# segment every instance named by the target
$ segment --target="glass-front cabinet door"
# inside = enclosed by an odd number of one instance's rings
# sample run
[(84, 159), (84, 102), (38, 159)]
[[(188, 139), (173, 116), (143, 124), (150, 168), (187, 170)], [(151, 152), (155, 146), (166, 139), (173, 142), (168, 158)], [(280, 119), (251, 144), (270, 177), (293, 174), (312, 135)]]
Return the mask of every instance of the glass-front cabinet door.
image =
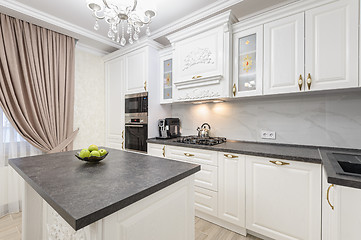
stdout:
[(263, 26), (259, 26), (254, 28), (253, 28), (239, 32), (233, 33), (233, 80), (232, 93), (233, 97), (238, 97), (251, 96), (262, 95), (262, 90), (263, 46)]
[(160, 104), (172, 103), (173, 95), (173, 87), (172, 89), (173, 81), (173, 63), (172, 54), (171, 50), (167, 49), (160, 53), (160, 67), (161, 67), (160, 71), (161, 79), (161, 85), (160, 83), (161, 89), (160, 88), (161, 94)]

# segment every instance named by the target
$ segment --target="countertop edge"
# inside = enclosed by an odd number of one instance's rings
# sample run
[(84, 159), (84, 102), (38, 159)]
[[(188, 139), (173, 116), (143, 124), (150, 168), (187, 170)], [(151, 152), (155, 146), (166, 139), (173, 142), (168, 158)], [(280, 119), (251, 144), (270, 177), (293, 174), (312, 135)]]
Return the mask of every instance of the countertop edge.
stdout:
[[(322, 160), (319, 156), (319, 158), (312, 158), (302, 157), (287, 155), (277, 154), (258, 152), (249, 151), (233, 149), (218, 148), (212, 147), (214, 146), (201, 145), (185, 144), (174, 142), (171, 141), (167, 142), (164, 140), (152, 139), (148, 139), (146, 143), (161, 144), (169, 145), (188, 148), (190, 148), (208, 150), (220, 152), (227, 152), (231, 153), (249, 155), (263, 157), (268, 157), (281, 159), (285, 160), (289, 160), (300, 161), (309, 163), (322, 164)], [(281, 144), (279, 145), (275, 144), (271, 144), (277, 146), (282, 146)], [(305, 146), (300, 146), (300, 148), (305, 148)], [(297, 147), (297, 145), (292, 145), (293, 147)], [(253, 144), (257, 144), (256, 142), (252, 142)], [(291, 145), (286, 145), (289, 146)]]

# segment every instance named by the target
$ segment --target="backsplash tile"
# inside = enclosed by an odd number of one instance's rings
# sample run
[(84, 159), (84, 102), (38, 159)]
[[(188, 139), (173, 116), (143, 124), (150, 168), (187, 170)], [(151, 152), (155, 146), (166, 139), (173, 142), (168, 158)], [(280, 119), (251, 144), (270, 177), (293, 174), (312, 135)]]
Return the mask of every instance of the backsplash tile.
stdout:
[[(181, 119), (182, 133), (184, 135), (196, 134), (196, 128), (204, 122), (208, 122), (212, 126), (211, 133), (212, 136), (224, 136), (230, 139), (252, 141), (294, 144), (327, 146), (353, 148), (361, 149), (361, 90), (338, 93), (312, 93), (278, 96), (251, 98), (245, 98), (223, 103), (213, 103), (197, 105), (189, 104), (172, 105), (172, 115)], [(260, 130), (276, 131), (276, 140), (266, 140), (261, 138)]]

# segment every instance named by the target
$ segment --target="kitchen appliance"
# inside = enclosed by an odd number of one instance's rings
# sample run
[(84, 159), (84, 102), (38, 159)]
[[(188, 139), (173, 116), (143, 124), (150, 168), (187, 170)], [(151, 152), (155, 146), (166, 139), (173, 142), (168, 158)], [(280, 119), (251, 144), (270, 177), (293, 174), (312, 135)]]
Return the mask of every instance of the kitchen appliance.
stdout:
[(161, 139), (166, 139), (178, 137), (180, 136), (180, 122), (179, 118), (166, 118), (164, 119), (160, 119), (158, 122), (159, 131), (159, 135)]
[(209, 124), (207, 123), (203, 123), (202, 126), (197, 128), (198, 133), (198, 137), (204, 138), (208, 138), (209, 136), (209, 132), (211, 128)]
[(145, 93), (129, 94), (125, 95), (125, 113), (148, 113), (148, 94), (146, 91)]
[(226, 142), (226, 138), (224, 137), (203, 137), (195, 136), (191, 135), (193, 136), (185, 136), (177, 138), (176, 141), (177, 142), (188, 144), (203, 145), (209, 145), (211, 146)]
[(146, 152), (147, 150), (147, 145), (146, 141), (148, 137), (148, 114), (146, 113), (129, 113), (125, 114), (125, 148), (131, 150), (143, 151)]

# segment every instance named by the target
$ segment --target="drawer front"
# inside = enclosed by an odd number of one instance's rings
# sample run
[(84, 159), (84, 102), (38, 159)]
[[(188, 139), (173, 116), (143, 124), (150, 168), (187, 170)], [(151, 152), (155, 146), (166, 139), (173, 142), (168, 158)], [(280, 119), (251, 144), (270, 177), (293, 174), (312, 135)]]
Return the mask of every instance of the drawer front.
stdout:
[(204, 150), (189, 148), (171, 146), (167, 146), (167, 158), (168, 158), (181, 161), (190, 162), (198, 164), (205, 164), (215, 166), (217, 166), (217, 153), (216, 151)]
[(218, 168), (214, 166), (206, 165), (201, 165), (201, 170), (195, 174), (195, 186), (203, 187), (204, 188), (215, 191), (218, 191)]
[(148, 155), (154, 156), (157, 157), (165, 157), (166, 146), (165, 145), (157, 144), (152, 144), (148, 143), (148, 147), (147, 152), (148, 150)]
[(199, 187), (195, 187), (195, 209), (197, 210), (208, 214), (217, 217), (217, 205), (218, 193), (210, 190), (204, 189)]

